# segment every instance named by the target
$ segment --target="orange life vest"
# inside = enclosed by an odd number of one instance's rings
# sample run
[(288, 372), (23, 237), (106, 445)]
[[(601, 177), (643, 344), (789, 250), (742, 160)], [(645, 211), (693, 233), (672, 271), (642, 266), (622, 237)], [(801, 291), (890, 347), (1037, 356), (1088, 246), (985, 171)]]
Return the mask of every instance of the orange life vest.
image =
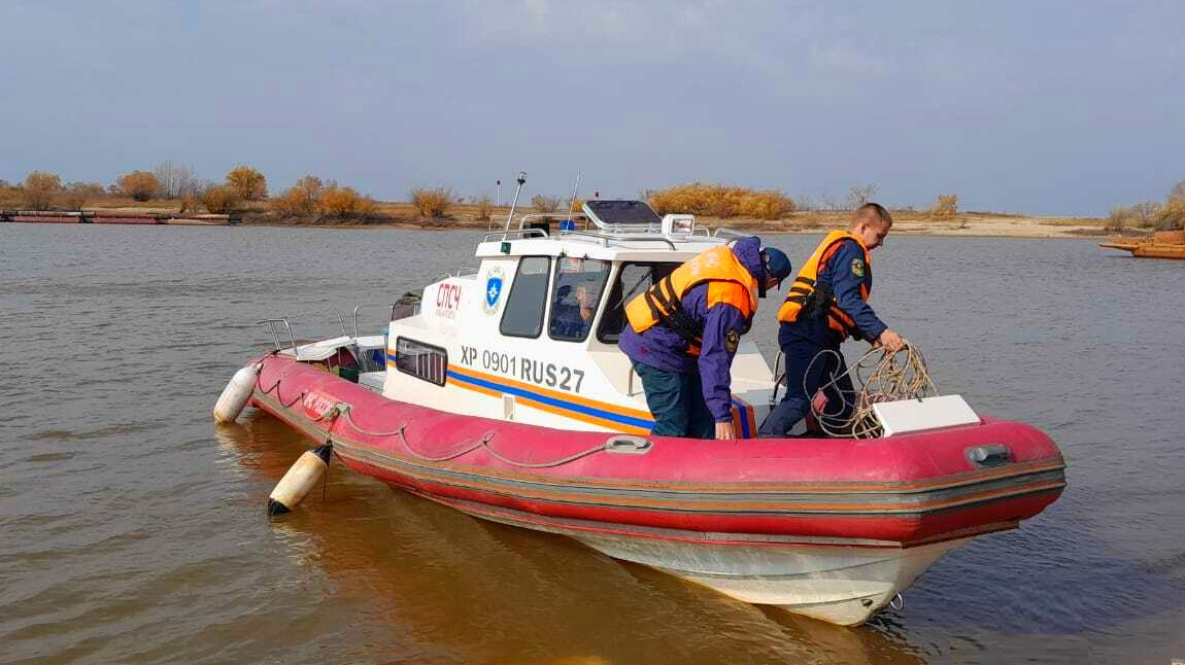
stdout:
[(692, 287), (708, 282), (707, 303), (708, 308), (720, 303), (731, 305), (740, 310), (745, 318), (747, 327), (757, 309), (757, 281), (728, 246), (722, 246), (703, 252), (680, 266), (626, 304), (625, 313), (632, 329), (639, 334), (658, 324), (665, 325), (688, 341), (690, 354), (698, 355), (702, 343), (703, 321), (695, 322), (683, 309), (681, 300)]
[[(836, 231), (830, 232), (803, 266), (792, 284), (778, 313), (778, 321), (783, 322), (797, 322), (809, 297), (816, 292), (818, 276), (823, 270), (845, 240), (855, 241), (862, 251), (865, 272), (860, 294), (864, 301), (868, 300), (871, 288), (870, 283), (871, 265), (867, 248), (858, 237), (846, 231)], [(838, 306), (828, 283), (822, 293), (828, 294), (827, 313), (829, 328), (840, 336), (841, 341), (849, 336), (856, 327), (851, 317)]]

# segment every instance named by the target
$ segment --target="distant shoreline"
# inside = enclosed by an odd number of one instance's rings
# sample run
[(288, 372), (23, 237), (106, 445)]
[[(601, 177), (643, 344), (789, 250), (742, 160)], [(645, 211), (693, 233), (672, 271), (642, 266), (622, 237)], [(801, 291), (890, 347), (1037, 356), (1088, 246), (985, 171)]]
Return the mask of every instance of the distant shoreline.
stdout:
[[(894, 234), (957, 237), (1076, 238), (1087, 237), (1108, 237), (1102, 218), (1045, 217), (975, 212), (957, 214), (953, 219), (933, 219), (925, 212), (894, 210)], [(448, 217), (439, 219), (420, 217), (408, 202), (379, 203), (376, 215), (366, 219), (309, 219), (277, 216), (263, 207), (243, 211), (238, 225), (330, 228), (345, 229), (392, 228), (396, 229), (484, 231), (501, 229), (509, 212), (509, 206), (491, 206), (488, 211), (490, 221), (479, 219), (479, 211), (475, 205), (454, 204)], [(698, 217), (697, 224), (713, 228), (723, 227), (755, 233), (781, 234), (818, 233), (846, 225), (849, 213), (845, 211), (798, 211), (780, 220)], [(176, 215), (179, 207), (170, 201), (151, 201), (143, 204), (84, 207), (87, 211), (102, 214)], [(535, 211), (521, 207), (516, 210), (516, 215)]]

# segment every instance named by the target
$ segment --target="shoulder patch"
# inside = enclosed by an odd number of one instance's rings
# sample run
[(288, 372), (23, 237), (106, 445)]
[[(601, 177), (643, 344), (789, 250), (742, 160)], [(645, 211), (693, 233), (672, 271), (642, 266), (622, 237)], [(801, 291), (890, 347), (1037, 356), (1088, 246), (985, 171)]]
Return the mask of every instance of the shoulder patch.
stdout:
[(863, 260), (859, 258), (854, 258), (851, 263), (851, 271), (853, 275), (861, 278), (865, 276), (865, 265)]
[(725, 348), (730, 353), (735, 353), (739, 345), (740, 334), (737, 330), (733, 329), (727, 332), (725, 338)]

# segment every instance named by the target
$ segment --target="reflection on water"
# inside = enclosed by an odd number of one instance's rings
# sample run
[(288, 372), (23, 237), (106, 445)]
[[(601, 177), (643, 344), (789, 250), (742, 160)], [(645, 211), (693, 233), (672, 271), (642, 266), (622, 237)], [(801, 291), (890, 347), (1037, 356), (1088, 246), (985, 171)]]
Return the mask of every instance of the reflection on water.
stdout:
[[(448, 268), (471, 264), (473, 234), (308, 229), (79, 227), (0, 224), (0, 434), (0, 661), (19, 663), (291, 662), (538, 663), (943, 663), (1082, 662), (1166, 663), (1185, 654), (1185, 513), (1179, 469), (1185, 468), (1180, 426), (1185, 264), (1113, 257), (1088, 241), (896, 238), (877, 254), (875, 306), (924, 352), (941, 390), (962, 393), (981, 412), (1033, 422), (1053, 435), (1069, 459), (1069, 488), (1060, 501), (1021, 529), (976, 540), (939, 563), (905, 594), (906, 605), (854, 630), (748, 606), (644, 567), (621, 564), (562, 538), (488, 524), (336, 467), (296, 512), (270, 522), (264, 513), (268, 492), (308, 444), (274, 419), (250, 411), (239, 426), (215, 427), (209, 410), (236, 368), (271, 340), (254, 321), (269, 316), (390, 300)], [(776, 336), (770, 300), (750, 334), (769, 352)], [(801, 264), (818, 237), (769, 238)], [(333, 336), (335, 320), (318, 327), (301, 318), (297, 336)]]

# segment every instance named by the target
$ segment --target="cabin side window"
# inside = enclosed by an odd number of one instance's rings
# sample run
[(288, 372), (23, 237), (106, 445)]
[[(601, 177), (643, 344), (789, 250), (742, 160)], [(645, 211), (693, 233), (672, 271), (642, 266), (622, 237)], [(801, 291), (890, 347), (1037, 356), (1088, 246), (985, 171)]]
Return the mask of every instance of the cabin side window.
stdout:
[(670, 274), (679, 264), (671, 262), (628, 262), (623, 264), (610, 290), (606, 307), (597, 332), (597, 339), (604, 343), (616, 344), (626, 323), (624, 308), (630, 300), (650, 287), (655, 281), (660, 280)]
[(556, 264), (555, 288), (549, 318), (548, 332), (551, 338), (560, 341), (583, 342), (590, 332), (610, 270), (610, 264), (605, 261), (572, 257), (560, 257)]
[(546, 257), (528, 256), (520, 260), (505, 306), (500, 326), (500, 333), (505, 336), (535, 338), (541, 334), (549, 282), (550, 259)]
[(446, 382), (446, 372), (448, 364), (447, 351), (442, 348), (427, 344), (405, 337), (398, 337), (396, 343), (396, 367), (400, 372), (439, 386), (444, 386)]

